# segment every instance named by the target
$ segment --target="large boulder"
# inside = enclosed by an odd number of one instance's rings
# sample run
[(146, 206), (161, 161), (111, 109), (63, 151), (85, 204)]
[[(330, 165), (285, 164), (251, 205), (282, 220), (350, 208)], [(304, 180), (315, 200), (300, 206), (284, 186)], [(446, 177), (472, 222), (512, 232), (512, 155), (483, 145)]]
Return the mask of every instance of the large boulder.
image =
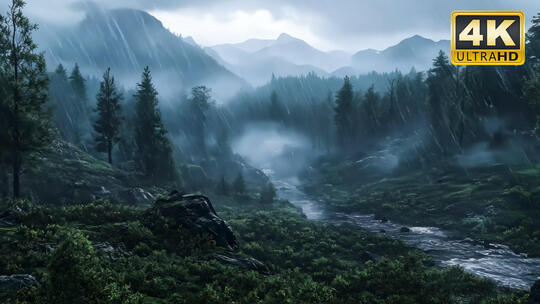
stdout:
[[(217, 246), (232, 250), (238, 249), (238, 242), (229, 224), (217, 215), (210, 201), (207, 197), (202, 195), (183, 194), (173, 190), (168, 198), (158, 199), (153, 207), (148, 210), (145, 216), (147, 223), (158, 217), (163, 217), (167, 219), (168, 226), (172, 229), (176, 229), (180, 227), (187, 229), (195, 234), (207, 234), (215, 240)], [(149, 223), (150, 227), (153, 224)]]
[(39, 284), (35, 277), (29, 274), (15, 274), (13, 275), (0, 275), (0, 292), (15, 292), (21, 289), (40, 285)]

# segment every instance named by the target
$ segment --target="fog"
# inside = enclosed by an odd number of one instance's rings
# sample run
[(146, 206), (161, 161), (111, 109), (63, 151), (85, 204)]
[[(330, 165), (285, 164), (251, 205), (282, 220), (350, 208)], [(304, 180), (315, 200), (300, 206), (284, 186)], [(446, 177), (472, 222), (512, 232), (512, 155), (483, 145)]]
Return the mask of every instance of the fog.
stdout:
[(233, 140), (232, 145), (234, 152), (244, 157), (251, 165), (262, 169), (276, 177), (292, 177), (297, 175), (303, 170), (310, 161), (317, 157), (320, 153), (312, 148), (308, 140), (302, 135), (293, 131), (282, 128), (273, 123), (257, 123), (246, 126), (244, 133)]

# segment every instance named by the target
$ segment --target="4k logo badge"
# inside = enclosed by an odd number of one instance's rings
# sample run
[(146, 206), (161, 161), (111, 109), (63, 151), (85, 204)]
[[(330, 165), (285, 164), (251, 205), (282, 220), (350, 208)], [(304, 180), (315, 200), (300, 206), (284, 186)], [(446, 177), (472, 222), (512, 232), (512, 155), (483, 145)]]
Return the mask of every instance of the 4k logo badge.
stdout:
[(451, 62), (455, 65), (522, 65), (525, 61), (524, 28), (524, 13), (521, 11), (454, 11), (451, 15)]

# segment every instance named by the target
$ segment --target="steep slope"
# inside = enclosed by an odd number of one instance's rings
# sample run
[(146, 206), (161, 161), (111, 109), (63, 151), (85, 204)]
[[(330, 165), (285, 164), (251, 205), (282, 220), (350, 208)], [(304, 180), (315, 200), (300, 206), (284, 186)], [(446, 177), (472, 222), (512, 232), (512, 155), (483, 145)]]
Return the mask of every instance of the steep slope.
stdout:
[(147, 64), (152, 71), (160, 94), (167, 96), (177, 94), (180, 89), (201, 84), (209, 85), (217, 95), (223, 95), (232, 89), (239, 88), (245, 86), (245, 82), (219, 64), (209, 56), (189, 38), (184, 39), (173, 34), (164, 27), (161, 22), (146, 12), (130, 9), (121, 9), (106, 11), (97, 9), (87, 13), (87, 17), (71, 30), (57, 30), (40, 41), (40, 46), (45, 52), (46, 59), (50, 69), (60, 63), (70, 66), (77, 61), (85, 73), (100, 75), (107, 67), (111, 67), (113, 74), (119, 77), (126, 86), (131, 87), (139, 80), (140, 74)]

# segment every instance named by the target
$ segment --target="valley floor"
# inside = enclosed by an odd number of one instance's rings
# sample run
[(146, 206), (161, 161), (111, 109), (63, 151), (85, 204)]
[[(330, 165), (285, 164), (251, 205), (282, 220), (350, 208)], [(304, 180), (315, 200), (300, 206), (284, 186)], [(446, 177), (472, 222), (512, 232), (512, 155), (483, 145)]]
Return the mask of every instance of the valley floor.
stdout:
[[(440, 269), (422, 252), (397, 241), (347, 225), (334, 226), (307, 220), (300, 211), (284, 200), (262, 205), (259, 201), (249, 197), (212, 196), (217, 214), (229, 222), (237, 237), (241, 247), (235, 252), (218, 247), (215, 242), (200, 234), (194, 234), (181, 227), (170, 227), (167, 220), (158, 221), (162, 226), (150, 229), (144, 217), (145, 209), (112, 204), (100, 201), (85, 205), (74, 205), (62, 207), (32, 205), (23, 201), (3, 203), (0, 213), (4, 215), (17, 214), (18, 222), (3, 221), (0, 231), (0, 274), (24, 273), (33, 275), (39, 283), (16, 294), (3, 289), (1, 298), (4, 303), (53, 303), (71, 303), (75, 294), (84, 303), (527, 303), (527, 293), (497, 287), (493, 282), (466, 273), (455, 267)], [(160, 229), (166, 229), (170, 233), (162, 234)], [(250, 261), (247, 268), (242, 261)]]

